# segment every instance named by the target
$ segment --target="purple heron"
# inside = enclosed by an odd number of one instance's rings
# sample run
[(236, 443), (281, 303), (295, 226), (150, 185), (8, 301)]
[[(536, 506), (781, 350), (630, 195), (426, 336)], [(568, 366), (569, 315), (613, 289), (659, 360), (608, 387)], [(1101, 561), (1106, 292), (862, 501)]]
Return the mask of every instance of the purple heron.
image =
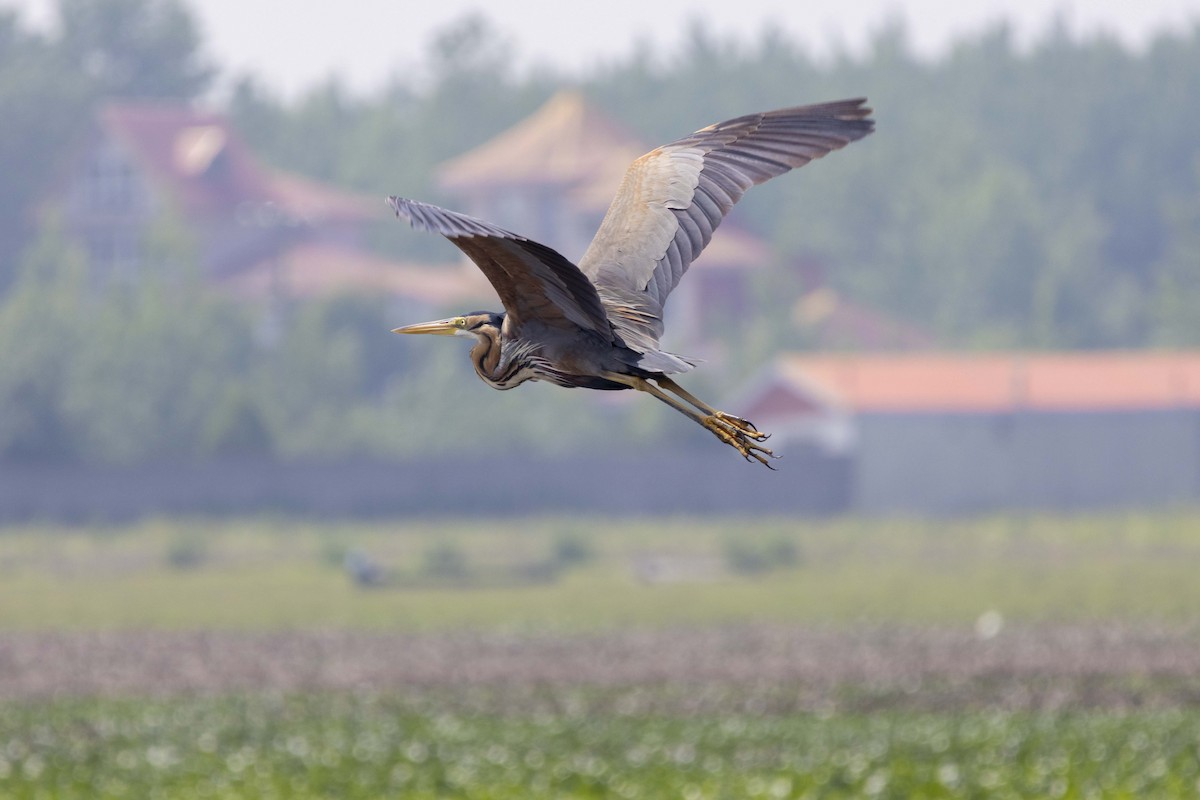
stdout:
[(863, 98), (751, 114), (710, 126), (646, 154), (632, 163), (594, 238), (577, 266), (549, 247), (486, 222), (425, 203), (389, 196), (389, 205), (416, 228), (444, 235), (480, 268), (498, 293), (504, 312), (479, 312), (397, 328), (395, 333), (457, 335), (477, 339), (469, 355), (480, 378), (495, 389), (506, 390), (530, 380), (543, 380), (562, 386), (609, 390), (636, 389), (650, 394), (697, 422), (746, 458), (767, 465), (774, 454), (762, 443), (769, 437), (745, 419), (717, 410), (686, 391), (670, 376), (691, 370), (692, 361), (660, 349), (665, 301), (727, 213), (750, 187), (802, 166), (869, 134), (875, 126)]

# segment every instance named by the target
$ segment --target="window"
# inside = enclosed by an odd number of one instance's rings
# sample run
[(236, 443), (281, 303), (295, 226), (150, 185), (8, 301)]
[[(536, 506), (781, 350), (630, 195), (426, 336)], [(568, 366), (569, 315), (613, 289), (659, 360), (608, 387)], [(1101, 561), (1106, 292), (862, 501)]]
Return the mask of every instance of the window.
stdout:
[(112, 143), (107, 141), (100, 143), (86, 165), (81, 188), (83, 206), (88, 210), (120, 214), (137, 210), (140, 204), (140, 188), (132, 165), (126, 156)]

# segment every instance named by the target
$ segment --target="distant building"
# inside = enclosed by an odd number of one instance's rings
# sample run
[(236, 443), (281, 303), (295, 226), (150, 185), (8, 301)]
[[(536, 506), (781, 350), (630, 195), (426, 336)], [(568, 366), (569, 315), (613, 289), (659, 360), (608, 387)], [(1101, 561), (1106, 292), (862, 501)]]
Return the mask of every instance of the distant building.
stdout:
[(492, 220), (553, 247), (577, 262), (598, 227), (630, 163), (652, 148), (591, 104), (578, 91), (561, 91), (529, 117), (477, 147), (440, 165), (436, 176), (440, 188), (459, 199), (465, 211), (487, 220)]
[(85, 248), (96, 283), (137, 280), (146, 266), (146, 247), (157, 223), (168, 217), (180, 222), (196, 248), (200, 270), (207, 279), (249, 299), (278, 299), (350, 290), (385, 292), (420, 306), (480, 294), (474, 276), (448, 268), (441, 270), (398, 264), (371, 253), (365, 246), (366, 227), (388, 214), (382, 198), (360, 195), (264, 165), (254, 155), (223, 116), (179, 104), (122, 103), (105, 106), (97, 113), (93, 133), (71, 162), (55, 195), (63, 210), (66, 228)]
[[(441, 189), (460, 199), (464, 210), (555, 248), (572, 261), (578, 261), (597, 229), (631, 162), (654, 147), (642, 141), (588, 102), (577, 90), (559, 92), (531, 116), (474, 149), (443, 164), (436, 175)], [(667, 307), (669, 345), (691, 355), (704, 355), (706, 331), (719, 331), (753, 312), (753, 273), (776, 262), (776, 255), (766, 243), (738, 225), (735, 218), (726, 220), (672, 295)]]
[(873, 513), (897, 511), (959, 513), (1018, 508), (1086, 509), (1195, 503), (1200, 497), (1200, 352), (1090, 352), (1086, 353), (916, 354), (857, 356), (784, 356), (766, 369), (736, 410), (773, 435), (771, 445), (784, 454), (791, 448), (812, 448), (853, 461), (850, 508)]

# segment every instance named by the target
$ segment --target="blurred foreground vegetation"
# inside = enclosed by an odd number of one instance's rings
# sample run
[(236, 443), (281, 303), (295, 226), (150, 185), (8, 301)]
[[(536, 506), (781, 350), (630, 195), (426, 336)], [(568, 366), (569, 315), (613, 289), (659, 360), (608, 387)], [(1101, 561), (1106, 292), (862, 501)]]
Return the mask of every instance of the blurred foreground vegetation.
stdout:
[[(463, 629), (586, 631), (624, 627), (756, 623), (972, 624), (986, 614), (1013, 621), (1155, 621), (1189, 623), (1200, 617), (1200, 515), (1181, 513), (1100, 517), (1010, 516), (967, 521), (839, 520), (834, 521), (682, 519), (652, 520), (528, 518), (481, 522), (410, 521), (336, 524), (270, 519), (219, 522), (159, 520), (122, 528), (13, 527), (0, 532), (0, 629), (253, 629), (358, 628), (429, 631)], [(375, 571), (378, 580), (354, 581), (355, 558)]]
[(575, 713), (570, 692), (557, 696), (558, 710), (500, 715), (440, 696), (338, 695), (120, 700), (64, 700), (0, 707), (0, 792), (10, 799), (52, 796), (61, 800), (143, 797), (200, 798), (414, 798), (774, 798), (1188, 798), (1200, 793), (1200, 711), (1044, 715), (977, 712), (955, 715), (918, 714), (661, 717), (599, 712)]
[[(13, 670), (0, 704), (0, 798), (115, 798), (532, 798), (1188, 798), (1200, 791), (1195, 673), (1173, 665), (1194, 653), (1200, 515), (1181, 513), (1104, 517), (1010, 516), (976, 520), (648, 520), (531, 518), (500, 521), (328, 523), (271, 518), (232, 521), (160, 520), (120, 528), (25, 526), (0, 530), (0, 644)], [(356, 585), (346, 571), (356, 556), (369, 560), (389, 576), (379, 584)], [(813, 632), (798, 647), (775, 622)], [(548, 576), (520, 572), (529, 564), (554, 565)]]

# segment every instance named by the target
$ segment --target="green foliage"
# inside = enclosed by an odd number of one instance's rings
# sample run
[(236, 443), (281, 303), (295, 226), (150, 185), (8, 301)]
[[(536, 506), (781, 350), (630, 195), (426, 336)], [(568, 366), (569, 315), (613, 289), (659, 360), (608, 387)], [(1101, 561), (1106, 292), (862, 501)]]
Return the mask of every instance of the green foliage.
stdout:
[(374, 98), (354, 97), (336, 79), (316, 86), (289, 104), (273, 96), (251, 77), (243, 77), (236, 85), (228, 109), (235, 123), (257, 150), (278, 165), (372, 192), (383, 192), (385, 186), (418, 187), (429, 193), (437, 164), (483, 142), (499, 129), (519, 121), (549, 96), (557, 85), (535, 76), (518, 78), (510, 67), (515, 60), (511, 46), (488, 19), (475, 14), (463, 17), (436, 34), (426, 54), (423, 80), (405, 73)]
[(562, 690), (545, 699), (546, 710), (497, 712), (469, 707), (478, 690), (449, 705), (444, 694), (209, 697), (148, 700), (70, 699), (5, 704), (0, 715), (0, 783), (10, 796), (98, 800), (129, 797), (378, 798), (740, 797), (752, 798), (1119, 797), (1194, 798), (1200, 773), (1194, 746), (1200, 734), (1200, 714), (1194, 710), (1029, 715), (988, 712), (830, 716), (749, 714), (674, 716), (612, 713), (608, 708), (573, 714), (587, 699)]
[(91, 80), (100, 95), (125, 97), (188, 99), (198, 96), (209, 84), (214, 72), (199, 55), (200, 33), (189, 9), (179, 0), (57, 0), (61, 30), (58, 45), (68, 66)]
[[(818, 62), (778, 31), (765, 31), (757, 41), (739, 44), (695, 21), (680, 51), (666, 58), (642, 48), (589, 74), (580, 84), (589, 96), (650, 143), (669, 141), (702, 123), (754, 109), (865, 94), (877, 109), (878, 133), (849, 152), (748, 194), (738, 213), (742, 222), (769, 238), (783, 258), (771, 278), (774, 296), (795, 282), (785, 273), (798, 258), (827, 266), (827, 281), (853, 299), (927, 326), (945, 342), (968, 347), (1124, 347), (1197, 341), (1189, 326), (1190, 276), (1198, 262), (1192, 199), (1200, 195), (1200, 144), (1192, 133), (1200, 124), (1200, 100), (1190, 85), (1200, 66), (1200, 27), (1154, 40), (1144, 53), (1130, 52), (1103, 38), (1075, 39), (1054, 28), (1030, 50), (1022, 50), (1003, 24), (962, 42), (940, 61), (916, 58), (902, 23), (881, 29), (865, 56)], [(276, 163), (375, 191), (383, 183), (407, 194), (440, 199), (431, 169), (511, 125), (565, 81), (542, 73), (518, 76), (509, 68), (508, 41), (485, 18), (467, 17), (439, 34), (426, 57), (427, 81), (404, 75), (377, 97), (352, 97), (335, 84), (317, 88), (288, 106), (247, 85), (233, 98), (233, 117), (258, 133), (254, 142)], [(391, 225), (376, 240), (387, 249), (435, 257), (446, 250), (432, 237), (404, 237)], [(803, 343), (763, 317), (741, 323), (730, 335), (794, 346)]]
[(16, 277), (19, 254), (32, 235), (32, 208), (52, 180), (68, 147), (89, 123), (90, 96), (88, 86), (64, 67), (62, 56), (52, 43), (24, 29), (11, 11), (0, 10), (0, 134), (0, 175), (4, 175), (4, 191), (0, 193), (0, 293), (4, 292)]
[(569, 567), (586, 563), (595, 557), (594, 550), (587, 537), (578, 531), (562, 531), (554, 537), (552, 555), (552, 562), (558, 566)]
[(208, 541), (200, 531), (189, 530), (178, 533), (168, 543), (165, 555), (166, 564), (171, 568), (177, 570), (189, 570), (197, 568), (204, 564), (210, 557), (210, 549)]
[(799, 547), (793, 537), (783, 534), (774, 534), (767, 538), (753, 538), (740, 531), (727, 537), (722, 548), (723, 555), (726, 566), (732, 572), (742, 574), (756, 574), (778, 569), (794, 568), (801, 560)]
[(344, 538), (327, 535), (321, 539), (317, 554), (318, 562), (323, 566), (341, 570), (345, 569), (348, 554), (352, 549), (350, 545)]
[[(164, 571), (162, 561), (143, 559), (198, 528), (196, 522), (168, 521), (114, 529), (0, 528), (0, 565), (21, 565), (0, 580), (0, 630), (107, 628), (132, 629), (240, 629), (537, 630), (594, 631), (630, 626), (650, 628), (742, 623), (919, 625), (954, 624), (968, 630), (985, 610), (997, 610), (1007, 623), (1115, 621), (1131, 626), (1189, 624), (1200, 616), (1200, 582), (1191, 579), (1200, 556), (1200, 514), (1097, 517), (1035, 516), (943, 521), (846, 519), (835, 522), (760, 519), (736, 520), (685, 518), (666, 520), (520, 518), (488, 522), (403, 520), (339, 524), (243, 519), (203, 524), (214, 567), (185, 575)], [(745, 541), (769, 543), (787, 537), (803, 557), (793, 568), (771, 574), (713, 580), (713, 574), (656, 585), (637, 581), (635, 568), (646, 553), (672, 554), (693, 562), (720, 563), (723, 545), (736, 532)], [(395, 571), (397, 591), (363, 594), (345, 579), (350, 548)], [(556, 573), (544, 571), (549, 550), (566, 523), (576, 528), (595, 554), (591, 562)], [(420, 572), (424, 559), (469, 566), (468, 580), (438, 581)], [(452, 542), (452, 555), (426, 556), (433, 541)]]
[(470, 572), (469, 558), (466, 552), (452, 541), (446, 540), (438, 540), (429, 546), (423, 554), (421, 571), (424, 576), (440, 580), (460, 580), (467, 577)]
[[(474, 380), (459, 342), (421, 342), (417, 348), (388, 332), (398, 323), (382, 299), (346, 297), (267, 309), (240, 306), (199, 281), (192, 244), (169, 218), (155, 226), (139, 282), (97, 287), (89, 283), (85, 258), (69, 245), (52, 217), (25, 259), (20, 281), (0, 301), (0, 389), (0, 461), (82, 461), (129, 464), (165, 459), (273, 457), (287, 458), (350, 455), (393, 457), (465, 442), (482, 451), (534, 446), (553, 452), (587, 441), (600, 442), (605, 423), (568, 393), (525, 388), (518, 397), (501, 396)], [(546, 435), (547, 418), (572, 419), (564, 434)]]
[(274, 449), (273, 438), (265, 420), (263, 412), (243, 387), (233, 387), (216, 404), (206, 420), (199, 444), (200, 452), (217, 457), (259, 457), (272, 455)]
[(0, 362), (0, 442), (0, 459), (11, 461), (67, 460), (80, 455), (83, 429), (68, 407), (67, 397), (72, 380), (74, 354), (87, 335), (84, 314), (86, 267), (81, 253), (65, 244), (52, 219), (45, 233), (27, 255), (19, 282), (0, 304), (0, 342), (8, 345)]
[[(735, 214), (774, 245), (780, 257), (761, 274), (754, 314), (718, 328), (737, 364), (695, 378), (701, 396), (720, 397), (781, 348), (812, 347), (814, 339), (788, 322), (805, 277), (793, 266), (802, 260), (843, 296), (928, 327), (944, 344), (964, 348), (1196, 346), (1200, 343), (1200, 139), (1199, 26), (1160, 37), (1134, 52), (1101, 37), (1076, 39), (1057, 28), (1026, 49), (1002, 25), (964, 40), (935, 62), (916, 58), (902, 23), (883, 28), (863, 55), (816, 60), (777, 29), (740, 43), (695, 21), (678, 52), (665, 57), (646, 46), (572, 81), (543, 71), (519, 73), (502, 27), (471, 14), (440, 31), (421, 60), (373, 96), (357, 96), (333, 79), (290, 101), (274, 97), (249, 75), (236, 82), (226, 110), (256, 152), (275, 165), (372, 193), (396, 192), (443, 201), (434, 179), (437, 166), (524, 118), (557, 89), (571, 83), (651, 144), (670, 140), (702, 124), (750, 110), (865, 94), (876, 108), (878, 132), (849, 151), (749, 193)], [(188, 278), (195, 248), (177, 220), (163, 219), (148, 242), (153, 280), (136, 287), (87, 291), (81, 263), (50, 220), (37, 240), (33, 211), (84, 135), (98, 103), (113, 97), (193, 99), (214, 77), (197, 27), (180, 0), (60, 0), (60, 28), (44, 33), (27, 29), (15, 12), (0, 12), (0, 140), (0, 295), (0, 458), (133, 462), (155, 459), (270, 454), (283, 458), (361, 454), (387, 457), (467, 447), (477, 452), (619, 447), (631, 440), (695, 438), (695, 428), (652, 401), (618, 405), (538, 385), (498, 395), (478, 383), (455, 346), (440, 342), (399, 343), (385, 333), (400, 322), (384, 301), (340, 298), (266, 312), (233, 307)], [(386, 253), (441, 260), (454, 252), (447, 243), (384, 220), (367, 237)]]

